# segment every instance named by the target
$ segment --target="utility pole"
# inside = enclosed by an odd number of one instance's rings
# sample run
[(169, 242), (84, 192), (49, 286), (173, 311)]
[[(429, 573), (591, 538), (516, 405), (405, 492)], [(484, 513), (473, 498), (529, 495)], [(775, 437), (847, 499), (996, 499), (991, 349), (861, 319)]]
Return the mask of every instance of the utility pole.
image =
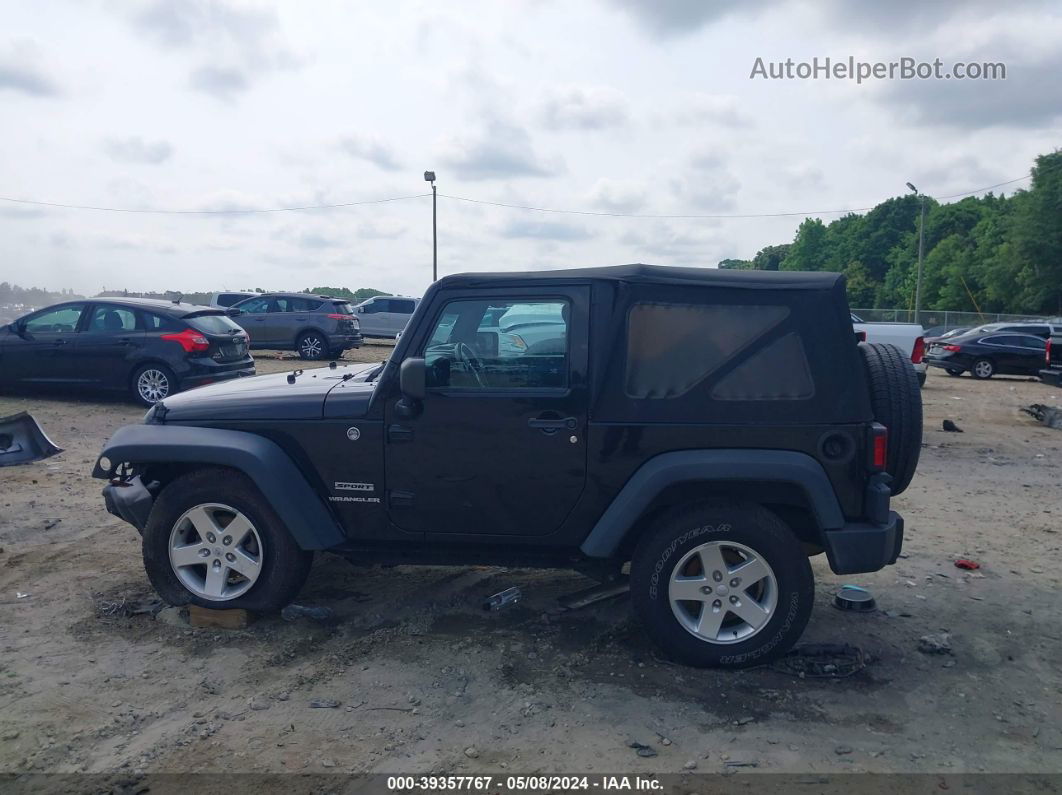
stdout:
[(918, 258), (915, 301), (915, 322), (921, 324), (921, 290), (923, 271), (924, 245), (924, 231), (926, 204), (925, 202), (926, 198), (924, 194), (920, 194), (915, 186), (909, 182), (905, 184), (920, 198), (919, 242), (918, 249)]
[(433, 282), (437, 281), (437, 195), (435, 182), (436, 178), (435, 172), (431, 171), (424, 171), (424, 180), (431, 183), (432, 193), (432, 222), (433, 244)]

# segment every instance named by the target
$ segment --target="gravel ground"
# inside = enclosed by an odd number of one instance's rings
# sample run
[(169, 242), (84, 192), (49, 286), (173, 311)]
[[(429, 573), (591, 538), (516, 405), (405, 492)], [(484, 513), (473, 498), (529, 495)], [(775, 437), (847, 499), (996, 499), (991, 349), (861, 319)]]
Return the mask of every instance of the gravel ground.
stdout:
[[(997, 379), (982, 383), (932, 372), (924, 392), (927, 428), (921, 466), (912, 487), (894, 503), (908, 521), (908, 539), (899, 564), (876, 574), (842, 579), (872, 588), (881, 609), (869, 615), (840, 612), (830, 602), (840, 582), (817, 557), (818, 598), (805, 642), (856, 644), (869, 657), (865, 669), (847, 678), (798, 678), (770, 668), (728, 673), (687, 669), (660, 660), (631, 619), (625, 597), (557, 616), (556, 598), (591, 584), (577, 574), (473, 567), (359, 568), (321, 555), (299, 602), (334, 608), (336, 620), (326, 624), (264, 615), (244, 631), (191, 629), (172, 609), (159, 613), (142, 569), (136, 531), (106, 513), (89, 469), (104, 440), (120, 425), (139, 421), (144, 410), (125, 402), (51, 395), (0, 397), (0, 416), (29, 409), (66, 452), (31, 466), (0, 470), (0, 772), (32, 771), (605, 772), (748, 771), (1061, 772), (1062, 762), (1062, 622), (1059, 611), (1062, 433), (1039, 426), (1017, 410), (1032, 402), (1062, 404), (1060, 391), (1027, 380)], [(481, 598), (512, 585), (523, 589), (523, 601), (498, 613), (482, 613)], [(293, 369), (301, 363), (266, 352), (259, 357), (260, 372)], [(373, 345), (346, 356), (365, 361), (385, 357), (387, 348)], [(981, 571), (965, 573), (952, 564), (960, 556), (981, 562)], [(939, 430), (946, 417), (965, 430), (962, 434)], [(656, 756), (640, 757), (631, 742), (650, 746)], [(314, 708), (315, 698), (337, 706)]]

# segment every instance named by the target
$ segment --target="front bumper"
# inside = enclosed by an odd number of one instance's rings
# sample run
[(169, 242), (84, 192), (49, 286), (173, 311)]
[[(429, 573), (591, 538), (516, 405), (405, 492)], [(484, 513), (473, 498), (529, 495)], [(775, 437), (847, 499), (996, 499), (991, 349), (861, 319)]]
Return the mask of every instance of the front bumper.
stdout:
[(832, 572), (843, 575), (873, 572), (893, 563), (897, 560), (902, 547), (904, 524), (903, 518), (894, 511), (889, 511), (886, 521), (880, 524), (862, 523), (850, 523), (839, 529), (825, 531), (825, 543), (827, 556)]
[(142, 534), (147, 523), (154, 500), (153, 496), (143, 484), (138, 475), (127, 481), (109, 483), (102, 491), (107, 511), (133, 526)]
[(1052, 368), (1048, 368), (1039, 370), (1039, 378), (1043, 383), (1058, 387), (1062, 387), (1062, 369)]

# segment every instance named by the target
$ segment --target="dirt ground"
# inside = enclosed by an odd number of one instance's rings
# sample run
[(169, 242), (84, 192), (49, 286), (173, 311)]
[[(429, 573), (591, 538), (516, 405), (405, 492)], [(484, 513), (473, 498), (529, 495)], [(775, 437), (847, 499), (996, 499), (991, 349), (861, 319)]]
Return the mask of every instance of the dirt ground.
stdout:
[[(726, 674), (676, 666), (659, 659), (631, 618), (626, 597), (558, 615), (556, 598), (592, 584), (575, 573), (440, 567), (361, 568), (321, 555), (299, 602), (334, 608), (337, 620), (326, 624), (265, 615), (244, 630), (191, 629), (172, 611), (159, 612), (141, 566), (139, 538), (132, 528), (107, 514), (89, 470), (104, 440), (122, 424), (139, 422), (144, 410), (127, 402), (70, 396), (0, 396), (0, 416), (30, 409), (65, 453), (30, 466), (0, 469), (0, 773), (29, 771), (512, 772), (835, 772), (839, 771), (1062, 772), (1062, 625), (1059, 590), (1062, 567), (1062, 433), (1036, 425), (1017, 408), (1035, 402), (1062, 405), (1061, 391), (1023, 379), (971, 380), (932, 372), (924, 392), (926, 423), (922, 461), (914, 483), (894, 504), (907, 518), (907, 540), (899, 563), (877, 574), (839, 578), (817, 557), (818, 599), (804, 642), (856, 644), (869, 658), (865, 669), (847, 678), (798, 678), (771, 667)], [(831, 606), (831, 593), (844, 581), (871, 587), (880, 609), (872, 614), (845, 613)], [(522, 588), (524, 600), (496, 614), (481, 610), (482, 598), (512, 585)], [(919, 652), (920, 637), (947, 633), (951, 653)], [(259, 371), (294, 369), (299, 362), (262, 357)], [(980, 572), (964, 572), (952, 564), (960, 556), (981, 562)], [(356, 353), (362, 361), (385, 356), (386, 347), (369, 346)], [(631, 742), (652, 746), (657, 756), (639, 757)], [(966, 431), (942, 432), (945, 417)], [(317, 699), (339, 702), (336, 707), (314, 708)]]

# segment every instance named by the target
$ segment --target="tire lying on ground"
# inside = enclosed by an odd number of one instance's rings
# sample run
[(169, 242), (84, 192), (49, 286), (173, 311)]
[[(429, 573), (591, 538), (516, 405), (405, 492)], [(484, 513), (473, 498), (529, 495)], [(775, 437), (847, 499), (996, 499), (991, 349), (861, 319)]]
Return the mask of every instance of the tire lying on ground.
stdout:
[(886, 470), (893, 478), (891, 489), (894, 495), (902, 493), (908, 486), (916, 470), (922, 444), (922, 403), (917, 374), (906, 355), (895, 345), (879, 343), (860, 343), (859, 347), (867, 371), (874, 418), (889, 430)]

